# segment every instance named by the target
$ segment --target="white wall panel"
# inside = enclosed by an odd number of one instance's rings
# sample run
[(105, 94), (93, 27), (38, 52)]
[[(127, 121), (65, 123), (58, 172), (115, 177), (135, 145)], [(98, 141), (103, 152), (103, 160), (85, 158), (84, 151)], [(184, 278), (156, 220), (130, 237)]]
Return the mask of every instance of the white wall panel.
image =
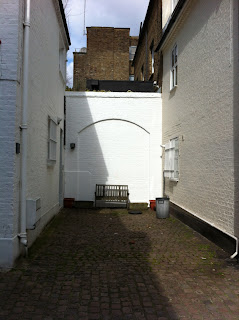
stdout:
[[(66, 117), (67, 121), (65, 170), (66, 180), (65, 197), (73, 197), (80, 201), (94, 201), (95, 184), (125, 184), (129, 186), (130, 202), (146, 202), (162, 194), (162, 186), (161, 143), (161, 94), (129, 93), (81, 93), (69, 92), (67, 96), (67, 112)], [(69, 143), (76, 143), (76, 148), (71, 151)]]

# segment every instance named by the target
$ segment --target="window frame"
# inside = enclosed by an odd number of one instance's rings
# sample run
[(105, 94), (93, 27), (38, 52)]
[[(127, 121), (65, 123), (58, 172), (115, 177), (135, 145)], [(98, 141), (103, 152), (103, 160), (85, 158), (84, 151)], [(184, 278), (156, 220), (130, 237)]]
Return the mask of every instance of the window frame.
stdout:
[(155, 69), (154, 66), (155, 59), (154, 58), (154, 42), (153, 40), (150, 47), (151, 57), (151, 74), (154, 74)]
[[(132, 61), (133, 61), (137, 47), (138, 46), (130, 46), (129, 49), (129, 60)], [(132, 52), (133, 51), (135, 52)]]
[(140, 81), (144, 81), (144, 65), (142, 65), (141, 70), (141, 78), (142, 80)]
[(171, 62), (170, 79), (170, 90), (172, 90), (178, 86), (178, 46), (176, 43), (171, 51)]
[(169, 180), (178, 182), (177, 181), (179, 180), (179, 137), (174, 137), (176, 138), (170, 139), (170, 141), (166, 144), (165, 145), (165, 153), (164, 170), (164, 174), (165, 178), (169, 178)]
[(56, 163), (57, 157), (57, 124), (55, 120), (49, 116), (48, 117), (48, 155), (47, 157), (48, 163), (52, 164)]

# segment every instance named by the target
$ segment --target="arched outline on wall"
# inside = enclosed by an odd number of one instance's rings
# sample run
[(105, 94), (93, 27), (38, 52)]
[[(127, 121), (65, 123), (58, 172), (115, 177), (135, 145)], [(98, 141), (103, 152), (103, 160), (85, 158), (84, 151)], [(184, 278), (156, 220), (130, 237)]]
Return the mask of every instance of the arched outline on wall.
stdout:
[(146, 132), (146, 133), (150, 134), (150, 132), (146, 130), (146, 129), (139, 125), (131, 121), (123, 119), (115, 118), (108, 118), (110, 119), (105, 119), (97, 121), (88, 125), (78, 132), (79, 134), (85, 130), (86, 129), (98, 123), (108, 121), (121, 121), (129, 123), (134, 125), (140, 128)]

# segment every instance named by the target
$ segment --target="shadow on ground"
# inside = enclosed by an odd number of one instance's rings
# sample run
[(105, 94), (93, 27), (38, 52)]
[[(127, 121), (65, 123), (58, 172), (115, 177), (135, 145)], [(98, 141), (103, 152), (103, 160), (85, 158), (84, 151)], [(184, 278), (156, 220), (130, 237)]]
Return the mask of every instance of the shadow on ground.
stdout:
[(41, 235), (29, 252), (29, 258), (20, 260), (14, 270), (0, 275), (0, 319), (104, 319), (219, 319), (238, 319), (237, 311), (239, 307), (238, 297), (239, 271), (235, 266), (228, 265), (226, 261), (227, 255), (222, 251), (174, 218), (159, 220), (155, 218), (155, 213), (149, 210), (144, 211), (142, 215), (131, 215), (122, 209), (117, 210), (103, 209), (99, 210), (73, 209), (65, 209), (57, 216)]

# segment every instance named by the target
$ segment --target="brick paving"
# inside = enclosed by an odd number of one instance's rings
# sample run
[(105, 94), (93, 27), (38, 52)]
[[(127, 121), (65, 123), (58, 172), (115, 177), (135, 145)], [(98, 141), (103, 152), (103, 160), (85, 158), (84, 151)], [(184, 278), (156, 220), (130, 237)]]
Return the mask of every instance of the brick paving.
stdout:
[(20, 259), (13, 270), (0, 273), (0, 319), (42, 319), (46, 320), (65, 319), (93, 320), (98, 319), (132, 319), (141, 320), (190, 319), (239, 320), (239, 264), (229, 259), (229, 255), (174, 218), (156, 220), (154, 211), (146, 210), (140, 215), (132, 215), (121, 209), (103, 209), (99, 210), (87, 209), (64, 209), (51, 223), (38, 239), (30, 251), (28, 259)]

